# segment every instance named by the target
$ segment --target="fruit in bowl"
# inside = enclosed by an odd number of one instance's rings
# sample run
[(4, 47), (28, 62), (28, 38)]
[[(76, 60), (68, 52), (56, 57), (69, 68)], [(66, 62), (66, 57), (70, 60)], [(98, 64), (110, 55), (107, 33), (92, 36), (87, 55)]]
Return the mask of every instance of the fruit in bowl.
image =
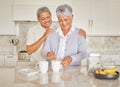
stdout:
[(113, 75), (117, 74), (116, 71), (117, 71), (116, 67), (112, 67), (114, 68), (108, 68), (95, 70), (95, 73), (98, 74), (108, 75), (109, 74)]
[(119, 77), (119, 73), (116, 68), (117, 67), (108, 67), (110, 68), (98, 69), (94, 71), (94, 76), (99, 79), (106, 79), (110, 80), (111, 78), (111, 80), (116, 79)]

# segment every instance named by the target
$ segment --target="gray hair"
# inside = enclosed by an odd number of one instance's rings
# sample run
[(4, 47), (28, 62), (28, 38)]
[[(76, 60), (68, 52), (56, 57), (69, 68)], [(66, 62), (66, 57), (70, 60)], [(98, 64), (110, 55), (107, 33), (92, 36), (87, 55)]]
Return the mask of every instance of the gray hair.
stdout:
[(71, 6), (67, 5), (68, 4), (65, 4), (58, 6), (56, 10), (56, 15), (59, 16), (72, 16), (73, 14), (72, 15), (72, 10)]
[(40, 14), (44, 12), (48, 12), (51, 16), (51, 13), (49, 9), (47, 8), (49, 7), (42, 7), (38, 9), (36, 15), (37, 13), (37, 16), (38, 18)]

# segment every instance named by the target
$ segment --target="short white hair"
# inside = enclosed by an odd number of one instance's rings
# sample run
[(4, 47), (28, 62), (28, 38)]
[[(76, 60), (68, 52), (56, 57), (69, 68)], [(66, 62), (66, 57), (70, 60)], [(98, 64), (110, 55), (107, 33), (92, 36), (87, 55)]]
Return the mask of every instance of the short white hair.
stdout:
[(72, 16), (73, 14), (72, 15), (72, 10), (71, 6), (67, 5), (68, 4), (65, 4), (58, 6), (56, 10), (56, 15), (59, 16)]

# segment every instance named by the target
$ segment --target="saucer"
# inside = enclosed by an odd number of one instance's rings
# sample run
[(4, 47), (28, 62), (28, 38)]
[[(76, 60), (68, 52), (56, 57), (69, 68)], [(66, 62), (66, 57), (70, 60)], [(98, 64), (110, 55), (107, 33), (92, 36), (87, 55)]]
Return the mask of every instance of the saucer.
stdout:
[(37, 73), (38, 75), (38, 71), (33, 70), (33, 69), (26, 68), (24, 69), (20, 69), (19, 72), (20, 74), (25, 76), (30, 77), (35, 76)]

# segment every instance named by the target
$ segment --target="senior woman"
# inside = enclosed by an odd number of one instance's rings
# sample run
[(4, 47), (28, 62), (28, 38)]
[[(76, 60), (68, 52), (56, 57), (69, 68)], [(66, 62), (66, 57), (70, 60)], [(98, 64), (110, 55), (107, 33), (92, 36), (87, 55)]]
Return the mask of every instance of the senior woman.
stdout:
[(56, 10), (56, 15), (57, 15), (60, 26), (60, 27), (57, 28), (54, 32), (50, 34), (46, 40), (45, 45), (43, 51), (43, 56), (47, 57), (49, 61), (50, 60), (61, 60), (61, 64), (65, 67), (71, 65), (80, 65), (82, 58), (83, 60), (86, 56), (86, 47), (85, 38), (80, 35), (79, 33), (79, 29), (73, 26), (72, 25), (73, 18), (72, 9), (69, 5), (65, 4), (58, 6)]

